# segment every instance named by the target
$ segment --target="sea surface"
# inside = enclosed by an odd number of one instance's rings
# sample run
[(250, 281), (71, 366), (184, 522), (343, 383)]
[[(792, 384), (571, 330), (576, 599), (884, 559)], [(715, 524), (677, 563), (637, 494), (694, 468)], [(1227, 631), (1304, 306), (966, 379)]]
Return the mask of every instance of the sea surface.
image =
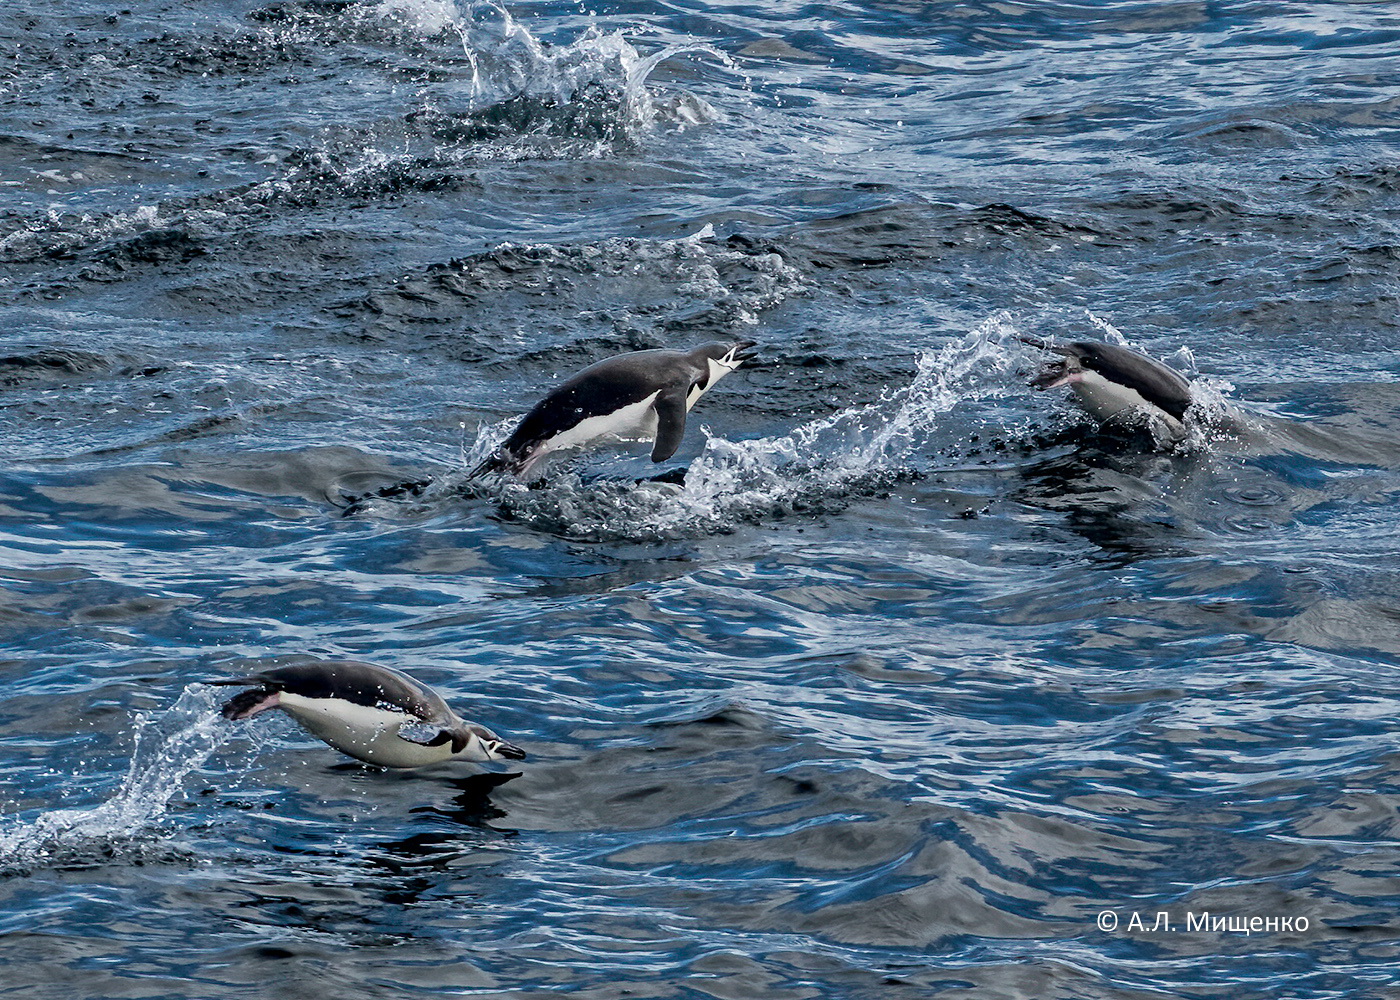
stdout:
[[(0, 48), (0, 998), (477, 998), (1367, 998), (1400, 996), (1400, 15), (1394, 3), (1142, 2), (223, 0), (5, 0)], [(316, 657), (364, 660), (408, 671), (530, 753), (523, 763), (386, 772), (342, 757), (278, 713), (229, 724), (212, 681)], [(465, 475), (551, 385), (621, 351), (754, 339), (762, 360), (727, 378), (694, 409), (681, 451), (659, 469), (635, 443), (558, 464), (536, 485), (470, 482)], [(1063, 393), (1028, 387), (1045, 355), (1018, 337), (1114, 340), (1176, 365), (1197, 387), (1187, 441), (1167, 452), (1101, 436)]]

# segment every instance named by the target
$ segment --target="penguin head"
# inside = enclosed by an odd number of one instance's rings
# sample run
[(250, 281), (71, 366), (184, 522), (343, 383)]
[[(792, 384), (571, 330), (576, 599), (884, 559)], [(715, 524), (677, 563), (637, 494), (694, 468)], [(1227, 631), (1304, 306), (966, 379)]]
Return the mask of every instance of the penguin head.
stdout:
[(756, 347), (756, 342), (744, 340), (728, 346), (721, 357), (716, 359), (717, 364), (731, 371), (750, 361), (756, 359), (757, 353), (752, 349)]
[(464, 724), (454, 738), (453, 745), (453, 755), (475, 761), (522, 760), (527, 756), (524, 750), (502, 739), (492, 731), (482, 726), (473, 724)]
[(708, 362), (709, 371), (721, 376), (735, 370), (743, 364), (754, 359), (757, 354), (751, 350), (757, 344), (752, 341), (741, 341), (734, 343), (713, 343), (704, 345), (692, 352), (692, 356), (701, 362)]
[(750, 349), (757, 345), (752, 341), (742, 341), (731, 344), (717, 343), (707, 344), (691, 352), (691, 356), (704, 366), (706, 372), (693, 386), (687, 404), (691, 405), (705, 392), (712, 388), (718, 380), (736, 369), (746, 362), (754, 359), (757, 355)]

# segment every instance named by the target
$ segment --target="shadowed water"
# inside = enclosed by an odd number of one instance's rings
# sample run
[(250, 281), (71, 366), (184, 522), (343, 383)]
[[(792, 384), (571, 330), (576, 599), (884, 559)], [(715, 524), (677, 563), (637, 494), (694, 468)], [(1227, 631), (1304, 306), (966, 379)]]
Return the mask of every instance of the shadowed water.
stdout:
[[(7, 460), (0, 472), (0, 994), (26, 997), (765, 997), (1370, 997), (1395, 993), (1400, 598), (1396, 586), (1400, 173), (1394, 168), (1399, 17), (1379, 4), (506, 4), (412, 0), (43, 7), (24, 0), (0, 25), (0, 392)], [(383, 771), (344, 758), (277, 713), (231, 725), (208, 682), (311, 654), (403, 668), (530, 754), (518, 764)], [(562, 462), (532, 485), (466, 478), (550, 385), (621, 351), (755, 339), (761, 355), (697, 404), (679, 453), (658, 468), (633, 444)], [(1027, 387), (1044, 357), (1019, 336), (1125, 342), (1189, 374), (1197, 400), (1182, 447), (1153, 452), (1096, 432), (1061, 393)]]

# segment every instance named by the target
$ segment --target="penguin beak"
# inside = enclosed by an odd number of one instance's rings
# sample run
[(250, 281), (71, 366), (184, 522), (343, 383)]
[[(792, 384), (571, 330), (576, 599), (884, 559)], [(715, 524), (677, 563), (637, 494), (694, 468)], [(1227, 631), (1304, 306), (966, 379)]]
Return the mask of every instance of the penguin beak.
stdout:
[(756, 347), (756, 341), (741, 341), (734, 345), (727, 356), (726, 363), (735, 368), (743, 364), (757, 359), (757, 352), (750, 349)]
[[(502, 759), (525, 760), (526, 754), (524, 750), (503, 740), (492, 731), (481, 726), (468, 726), (464, 738), (463, 746), (466, 746), (465, 740), (476, 737), (478, 752), (483, 755), (469, 758), (475, 760), (498, 760)], [(454, 744), (454, 751), (458, 749)]]
[(1071, 383), (1081, 369), (1078, 356), (1072, 349), (1035, 337), (1018, 335), (1017, 339), (1026, 344), (1044, 350), (1051, 351), (1062, 356), (1045, 364), (1027, 384), (1041, 391)]
[(522, 760), (526, 758), (526, 752), (522, 749), (514, 745), (501, 741), (493, 745), (488, 748), (492, 755), (499, 759)]

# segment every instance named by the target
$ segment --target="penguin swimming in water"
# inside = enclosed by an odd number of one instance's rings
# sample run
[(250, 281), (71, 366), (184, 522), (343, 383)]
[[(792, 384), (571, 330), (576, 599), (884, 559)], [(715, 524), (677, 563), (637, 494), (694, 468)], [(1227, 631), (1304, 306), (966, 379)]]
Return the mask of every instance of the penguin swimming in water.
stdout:
[(1059, 346), (1034, 337), (1020, 336), (1021, 342), (1062, 355), (1043, 368), (1029, 384), (1041, 390), (1070, 385), (1082, 407), (1104, 427), (1129, 426), (1132, 420), (1145, 420), (1160, 444), (1174, 443), (1185, 436), (1184, 417), (1193, 400), (1190, 385), (1182, 375), (1164, 364), (1125, 347), (1097, 341), (1077, 341)]
[(250, 687), (222, 705), (222, 714), (229, 720), (248, 719), (270, 709), (280, 708), (310, 732), (337, 750), (367, 763), (396, 768), (414, 768), (453, 759), (483, 761), (524, 759), (526, 753), (486, 728), (460, 719), (436, 692), (399, 671), (358, 661), (321, 661), (265, 670), (248, 676), (211, 682), (220, 685), (246, 685)]
[(653, 440), (652, 462), (663, 462), (676, 452), (684, 435), (687, 413), (705, 392), (713, 388), (717, 381), (753, 358), (754, 341), (710, 343), (689, 351), (648, 350), (612, 357), (589, 366), (550, 392), (524, 416), (512, 434), (494, 453), (469, 473), (469, 478), (500, 471), (523, 478), (548, 455), (610, 440)]

